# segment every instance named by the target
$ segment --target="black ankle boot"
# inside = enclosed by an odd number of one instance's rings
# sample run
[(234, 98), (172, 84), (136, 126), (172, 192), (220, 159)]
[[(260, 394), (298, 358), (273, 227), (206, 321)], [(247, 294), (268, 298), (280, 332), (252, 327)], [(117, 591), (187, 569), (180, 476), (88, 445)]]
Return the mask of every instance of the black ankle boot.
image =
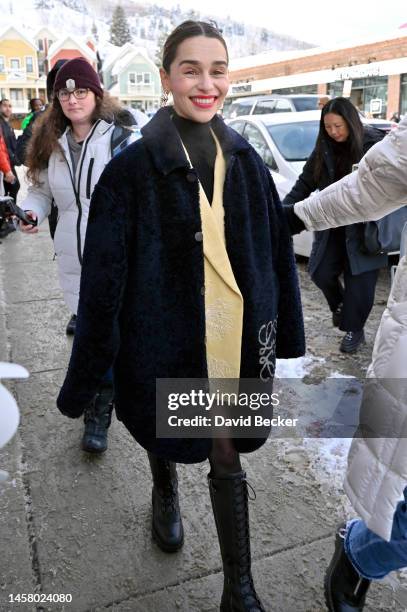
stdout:
[(113, 386), (105, 386), (100, 389), (90, 407), (85, 411), (84, 416), (85, 428), (81, 444), (82, 450), (92, 453), (102, 453), (106, 451), (107, 447), (107, 430), (110, 425), (113, 406)]
[(330, 612), (361, 612), (364, 606), (367, 592), (370, 585), (371, 581), (360, 576), (348, 558), (344, 548), (344, 540), (346, 527), (344, 523), (337, 529), (335, 544), (335, 551), (332, 559), (326, 571), (324, 585), (326, 604)]
[(247, 484), (245, 471), (216, 478), (208, 477), (210, 494), (218, 535), (223, 564), (224, 578), (224, 586), (220, 608), (220, 612), (266, 612), (256, 593), (251, 572), (251, 563)]
[(152, 535), (158, 546), (165, 552), (175, 552), (182, 547), (184, 540), (184, 534), (179, 504), (177, 472), (175, 463), (160, 458), (148, 451), (149, 460), (153, 479), (152, 502)]

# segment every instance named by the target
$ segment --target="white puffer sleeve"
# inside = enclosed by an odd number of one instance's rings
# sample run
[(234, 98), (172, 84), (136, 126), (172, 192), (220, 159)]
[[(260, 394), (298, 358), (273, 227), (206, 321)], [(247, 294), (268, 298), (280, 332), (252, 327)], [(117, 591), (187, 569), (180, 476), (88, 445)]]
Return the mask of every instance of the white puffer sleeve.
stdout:
[(294, 211), (301, 219), (309, 230), (321, 230), (363, 221), (376, 220), (381, 218), (395, 209), (407, 204), (407, 115), (396, 129), (369, 150), (360, 163), (358, 171), (352, 173), (321, 191), (294, 205)]
[(51, 213), (51, 204), (53, 197), (50, 189), (48, 177), (48, 169), (43, 169), (39, 175), (39, 185), (30, 185), (26, 198), (18, 205), (24, 210), (32, 210), (37, 215), (38, 225)]

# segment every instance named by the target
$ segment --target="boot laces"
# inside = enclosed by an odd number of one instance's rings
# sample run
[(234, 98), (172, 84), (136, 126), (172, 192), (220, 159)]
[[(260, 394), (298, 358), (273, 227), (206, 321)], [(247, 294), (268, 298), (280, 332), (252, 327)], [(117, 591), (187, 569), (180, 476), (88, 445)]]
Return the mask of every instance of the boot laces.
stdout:
[(162, 502), (162, 508), (164, 513), (169, 513), (176, 512), (178, 508), (177, 497), (177, 488), (176, 483), (170, 482), (165, 488), (160, 490), (160, 495)]
[(171, 473), (171, 463), (166, 461), (163, 466), (162, 466), (165, 472), (164, 483), (163, 485), (157, 487), (159, 494), (161, 499), (162, 509), (164, 513), (170, 513), (178, 511), (178, 481), (176, 477)]
[[(248, 499), (252, 501), (256, 499), (256, 493), (252, 485), (245, 479), (242, 480), (243, 490), (239, 483), (236, 483), (236, 496), (235, 511), (239, 565), (240, 583), (240, 591), (246, 605), (255, 611), (262, 610), (261, 603), (255, 590), (251, 570), (250, 535), (249, 526)], [(249, 495), (249, 489), (252, 493), (252, 496)], [(255, 607), (252, 606), (255, 601)]]

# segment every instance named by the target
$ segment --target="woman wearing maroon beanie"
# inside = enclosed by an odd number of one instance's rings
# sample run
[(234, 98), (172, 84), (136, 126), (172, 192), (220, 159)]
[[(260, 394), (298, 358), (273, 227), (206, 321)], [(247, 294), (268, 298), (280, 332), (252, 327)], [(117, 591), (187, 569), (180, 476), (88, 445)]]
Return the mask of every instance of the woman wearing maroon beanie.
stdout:
[[(21, 205), (39, 225), (49, 215), (52, 201), (58, 208), (58, 221), (54, 237), (54, 245), (57, 258), (59, 277), (65, 301), (72, 314), (67, 327), (67, 334), (73, 334), (75, 330), (83, 250), (91, 195), (100, 175), (112, 154), (112, 137), (121, 108), (103, 91), (98, 74), (84, 58), (79, 57), (66, 62), (58, 71), (54, 85), (53, 100), (46, 112), (36, 120), (27, 151), (28, 176), (32, 183), (26, 199)], [(107, 431), (111, 417), (113, 393), (111, 374), (109, 370), (91, 407), (85, 413), (85, 430), (82, 442), (83, 450), (95, 453), (105, 452), (107, 445)], [(22, 232), (37, 233), (39, 228), (21, 224)], [(134, 139), (130, 130), (124, 130), (124, 136), (129, 142)]]

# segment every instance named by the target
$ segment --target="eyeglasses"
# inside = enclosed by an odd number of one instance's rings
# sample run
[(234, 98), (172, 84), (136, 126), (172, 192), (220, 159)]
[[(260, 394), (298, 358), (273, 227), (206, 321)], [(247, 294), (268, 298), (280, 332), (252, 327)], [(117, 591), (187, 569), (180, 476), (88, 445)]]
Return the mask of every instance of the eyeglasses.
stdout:
[(65, 102), (69, 100), (71, 95), (72, 95), (77, 99), (82, 99), (86, 98), (89, 92), (89, 88), (78, 88), (70, 92), (68, 89), (62, 89), (58, 91), (57, 96), (60, 102)]

